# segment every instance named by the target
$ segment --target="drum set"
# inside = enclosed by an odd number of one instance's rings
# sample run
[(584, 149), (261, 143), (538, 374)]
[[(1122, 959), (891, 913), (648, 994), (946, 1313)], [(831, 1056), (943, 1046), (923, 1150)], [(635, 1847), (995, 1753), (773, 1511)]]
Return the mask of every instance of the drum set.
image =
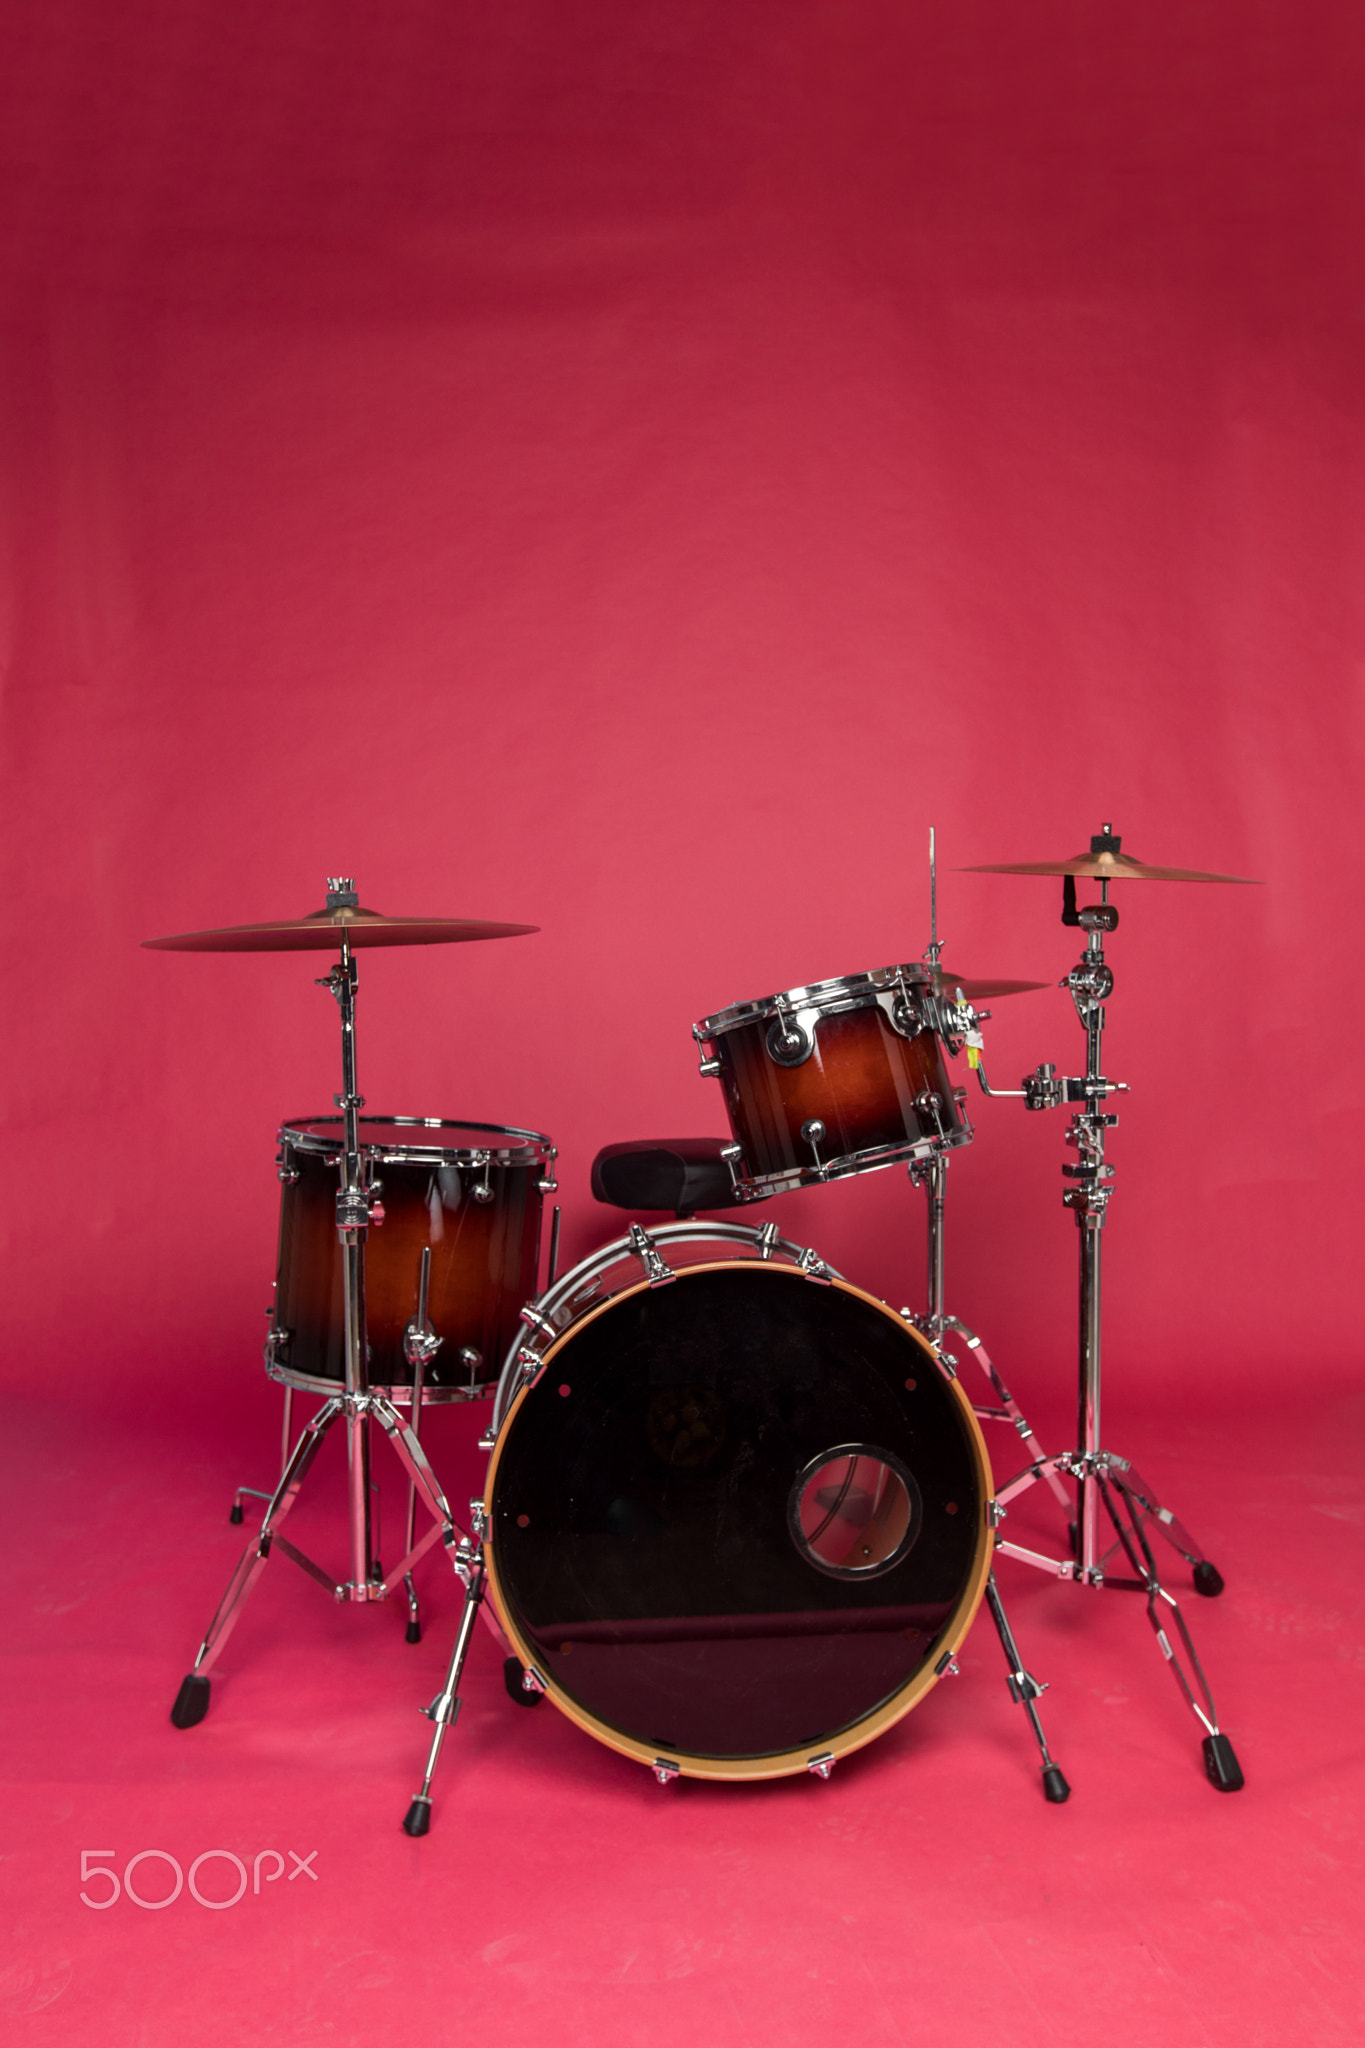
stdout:
[[(366, 1116), (356, 1080), (356, 952), (367, 947), (485, 941), (534, 932), (535, 926), (385, 916), (363, 909), (350, 879), (330, 879), (324, 909), (302, 918), (145, 941), (167, 950), (336, 950), (325, 986), (340, 1009), (342, 1083), (333, 1115), (289, 1121), (279, 1130), (280, 1252), (264, 1363), (285, 1396), (281, 1478), (270, 1495), (239, 1487), (231, 1519), (254, 1494), (266, 1505), (171, 1709), (174, 1726), (189, 1729), (208, 1713), (212, 1671), (255, 1583), (276, 1548), (343, 1603), (405, 1598), (410, 1643), (422, 1635), (413, 1569), (440, 1542), (464, 1595), (420, 1788), (402, 1823), (411, 1836), (429, 1830), (433, 1779), (479, 1616), (499, 1642), (510, 1697), (531, 1707), (547, 1696), (589, 1735), (670, 1780), (819, 1776), (909, 1712), (954, 1662), (984, 1600), (1003, 1646), (1010, 1694), (1028, 1716), (1048, 1801), (1068, 1799), (995, 1578), (997, 1552), (1087, 1588), (1136, 1590), (1201, 1735), (1206, 1776), (1224, 1792), (1244, 1783), (1177, 1598), (1160, 1574), (1154, 1538), (1176, 1551), (1205, 1597), (1222, 1592), (1222, 1577), (1167, 1508), (1101, 1436), (1101, 1251), (1114, 1175), (1104, 1153), (1119, 1084), (1101, 1072), (1105, 1007), (1115, 984), (1103, 947), (1119, 918), (1108, 891), (1119, 880), (1241, 880), (1136, 862), (1107, 824), (1082, 856), (984, 871), (1063, 877), (1063, 921), (1085, 933), (1084, 953), (1065, 980), (1086, 1035), (1085, 1073), (1072, 1077), (1043, 1064), (1016, 1091), (991, 1088), (983, 1061), (983, 1002), (1047, 984), (956, 976), (942, 965), (930, 834), (931, 937), (925, 958), (734, 1004), (694, 1025), (702, 1075), (719, 1080), (730, 1136), (608, 1144), (592, 1163), (593, 1194), (635, 1215), (674, 1211), (675, 1223), (639, 1223), (560, 1277), (556, 1210), (540, 1286), (543, 1197), (555, 1191), (556, 1147), (539, 1132), (434, 1118)], [(974, 1133), (950, 1064), (963, 1057), (986, 1095), (1015, 1094), (1031, 1112), (1070, 1105), (1065, 1196), (1080, 1233), (1079, 1417), (1075, 1447), (1047, 1455), (974, 1331), (947, 1311), (944, 1290), (947, 1168)], [(925, 1309), (895, 1311), (779, 1232), (704, 1214), (900, 1163), (928, 1203)], [(281, 1533), (316, 1457), (334, 1427), (346, 1438), (350, 1575), (340, 1581)], [(420, 1442), (424, 1407), (491, 1397), (486, 1485), (461, 1525)], [(370, 1460), (374, 1424), (388, 1437), (409, 1485), (404, 1553), (387, 1573), (380, 1559)], [(1029, 1549), (1003, 1534), (1010, 1504), (1041, 1482), (1067, 1519), (1055, 1554)], [(981, 1421), (1012, 1424), (1028, 1462), (1002, 1486), (994, 1481)], [(963, 1385), (964, 1354), (985, 1377), (987, 1397), (976, 1406)], [(1077, 879), (1099, 882), (1100, 903), (1077, 908)], [(295, 1435), (294, 1394), (321, 1402)]]

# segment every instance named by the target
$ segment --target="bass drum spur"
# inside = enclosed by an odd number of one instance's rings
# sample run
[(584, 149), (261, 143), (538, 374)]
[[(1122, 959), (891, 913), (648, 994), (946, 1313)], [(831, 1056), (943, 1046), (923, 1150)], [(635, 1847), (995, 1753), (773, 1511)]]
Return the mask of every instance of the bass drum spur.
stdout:
[(510, 1643), (536, 1685), (591, 1736), (667, 1776), (757, 1780), (828, 1767), (890, 1726), (923, 1698), (968, 1632), (989, 1574), (991, 1480), (983, 1438), (969, 1402), (926, 1341), (898, 1315), (776, 1235), (732, 1225), (680, 1224), (618, 1241), (577, 1266), (525, 1312), (532, 1336), (510, 1354), (497, 1393), (485, 1504), (487, 1566), (492, 1600)]

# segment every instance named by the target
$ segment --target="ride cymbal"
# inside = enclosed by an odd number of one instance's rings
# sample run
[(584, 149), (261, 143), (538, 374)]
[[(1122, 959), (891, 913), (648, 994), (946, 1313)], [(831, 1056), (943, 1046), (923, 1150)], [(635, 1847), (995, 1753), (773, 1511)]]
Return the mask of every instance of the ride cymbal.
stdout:
[(536, 925), (457, 919), (389, 916), (363, 908), (351, 898), (301, 918), (187, 933), (142, 941), (144, 947), (155, 950), (229, 951), (330, 950), (337, 948), (344, 932), (350, 948), (438, 944), (484, 940), (531, 934), (539, 930)]

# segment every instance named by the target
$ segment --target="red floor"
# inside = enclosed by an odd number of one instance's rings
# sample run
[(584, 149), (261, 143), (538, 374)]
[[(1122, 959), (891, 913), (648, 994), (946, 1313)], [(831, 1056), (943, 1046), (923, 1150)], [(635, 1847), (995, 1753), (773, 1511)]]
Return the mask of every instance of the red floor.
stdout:
[[(267, 1473), (273, 1411), (263, 1382), (226, 1427), (175, 1411), (66, 1420), (51, 1404), (30, 1406), (20, 1429), (8, 1557), (20, 1575), (6, 1647), (3, 2012), (11, 2042), (137, 2044), (574, 2042), (943, 2044), (1113, 2038), (1128, 2047), (1359, 2042), (1365, 2030), (1359, 1932), (1364, 1658), (1358, 1585), (1365, 1395), (1315, 1392), (1306, 1370), (1295, 1399), (1252, 1410), (1124, 1408), (1121, 1441), (1226, 1571), (1224, 1598), (1186, 1602), (1222, 1714), (1246, 1770), (1246, 1790), (1220, 1796), (1203, 1779), (1198, 1738), (1134, 1597), (1065, 1588), (1006, 1562), (1000, 1577), (1028, 1665), (1049, 1682), (1044, 1723), (1075, 1791), (1065, 1808), (1048, 1807), (990, 1623), (978, 1619), (955, 1679), (824, 1783), (804, 1778), (736, 1790), (684, 1780), (665, 1789), (544, 1706), (521, 1713), (505, 1698), (494, 1642), (480, 1629), (438, 1783), (433, 1833), (416, 1843), (400, 1831), (428, 1734), (416, 1710), (436, 1691), (450, 1640), (454, 1587), (438, 1559), (422, 1567), (430, 1621), (421, 1646), (407, 1648), (399, 1609), (338, 1609), (281, 1558), (274, 1559), (221, 1664), (208, 1721), (176, 1732), (167, 1711), (241, 1541), (225, 1515), (232, 1484)], [(88, 1906), (108, 1881), (81, 1878), (82, 1854), (121, 1873), (141, 1851), (164, 1850), (184, 1869), (215, 1848), (260, 1865), (260, 1890), (217, 1912), (182, 1894), (163, 1909)], [(445, 1413), (431, 1432), (434, 1462), (457, 1500), (478, 1476), (469, 1415)], [(342, 1564), (332, 1471), (290, 1531)], [(171, 1865), (151, 1856), (130, 1874), (144, 1899), (165, 1897)], [(197, 1874), (205, 1897), (231, 1893), (236, 1866), (216, 1858)]]

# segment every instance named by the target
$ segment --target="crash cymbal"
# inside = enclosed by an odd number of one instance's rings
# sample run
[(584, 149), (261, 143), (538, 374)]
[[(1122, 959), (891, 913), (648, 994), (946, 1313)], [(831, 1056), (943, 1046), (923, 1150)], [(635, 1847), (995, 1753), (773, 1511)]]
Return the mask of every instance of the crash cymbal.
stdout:
[(1258, 879), (1146, 864), (1119, 851), (1120, 838), (1106, 833), (1092, 840), (1091, 851), (1067, 859), (1049, 862), (983, 864), (958, 871), (1083, 878), (1105, 881), (1184, 881), (1257, 885)]
[(965, 999), (970, 1002), (987, 1000), (1053, 986), (1048, 982), (994, 978), (977, 978), (957, 975), (947, 968), (939, 966), (933, 969), (936, 991), (951, 995), (960, 990)]
[(540, 929), (534, 925), (450, 919), (386, 916), (353, 904), (342, 903), (300, 918), (187, 933), (143, 941), (143, 946), (157, 950), (225, 951), (336, 950), (344, 932), (351, 948), (410, 945), (426, 945), (494, 939), (534, 933)]

